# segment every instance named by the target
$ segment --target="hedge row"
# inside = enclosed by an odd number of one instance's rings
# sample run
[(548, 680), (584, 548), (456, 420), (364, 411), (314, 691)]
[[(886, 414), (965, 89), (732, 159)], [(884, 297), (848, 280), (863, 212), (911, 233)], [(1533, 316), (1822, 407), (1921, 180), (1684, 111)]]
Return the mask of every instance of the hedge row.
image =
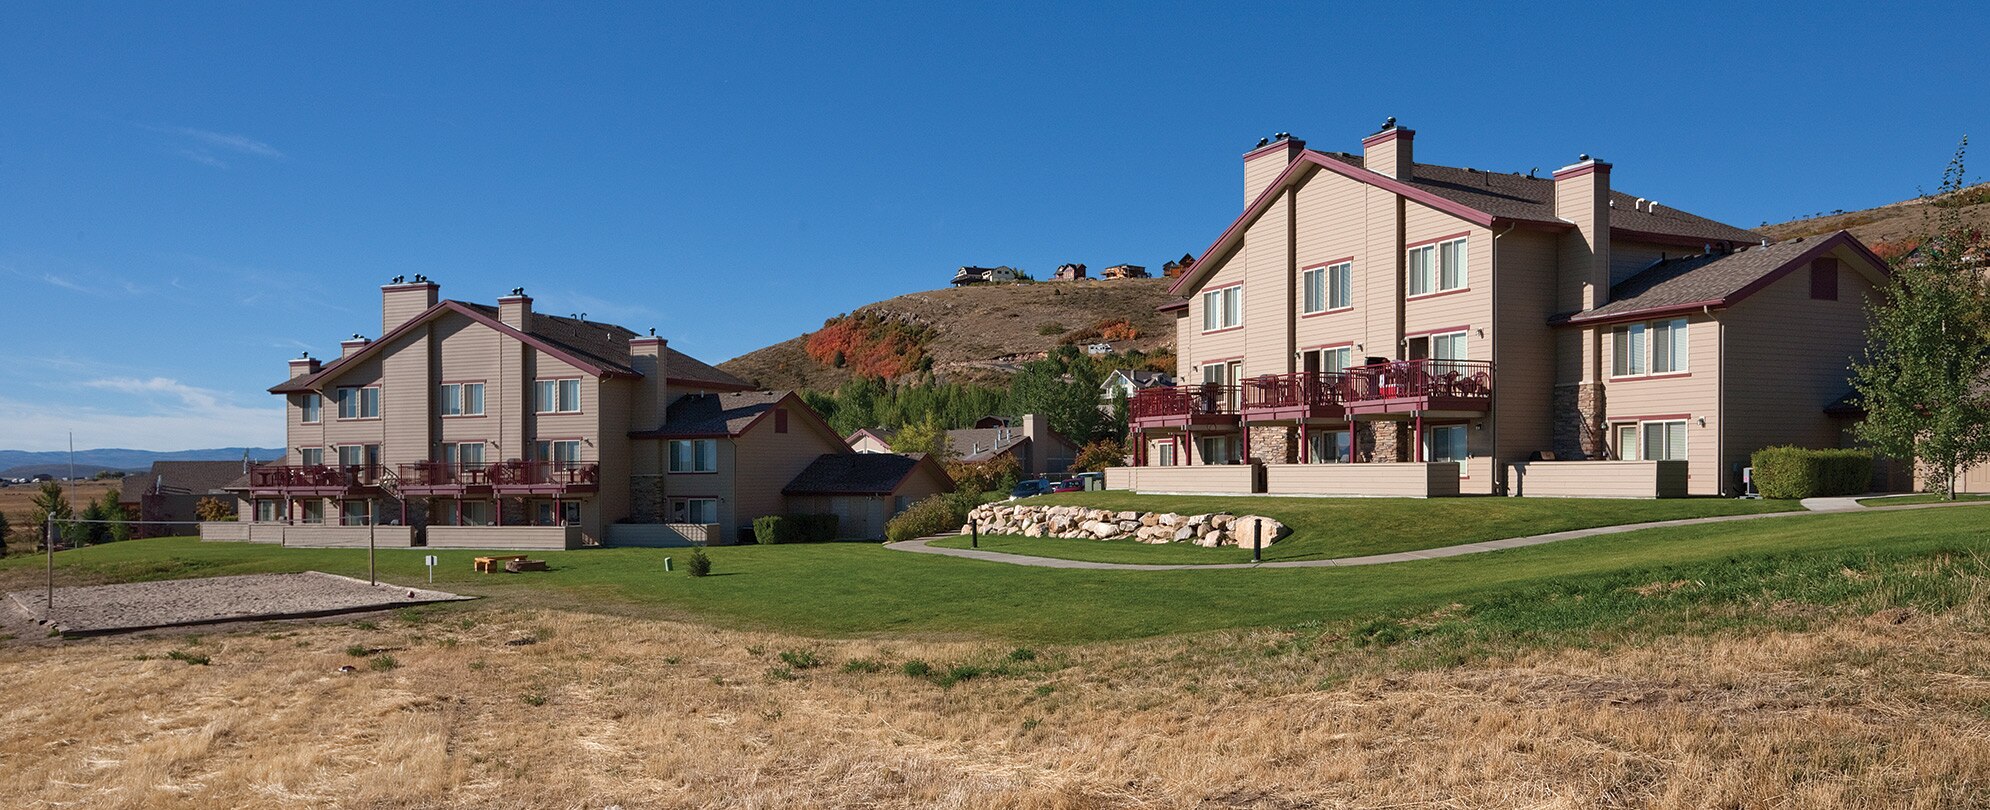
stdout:
[(756, 518), (753, 523), (755, 540), (761, 544), (789, 544), (805, 542), (828, 542), (835, 539), (839, 526), (839, 518), (833, 514), (816, 514), (812, 515), (772, 515)]
[(1790, 446), (1778, 446), (1755, 451), (1751, 459), (1755, 487), (1765, 498), (1780, 499), (1857, 495), (1868, 491), (1873, 470), (1873, 457), (1869, 451), (1850, 449), (1815, 450)]
[(976, 507), (989, 500), (998, 499), (1006, 493), (952, 492), (934, 495), (915, 503), (905, 511), (894, 517), (887, 523), (886, 538), (894, 543), (932, 535), (957, 533), (967, 520), (968, 513)]

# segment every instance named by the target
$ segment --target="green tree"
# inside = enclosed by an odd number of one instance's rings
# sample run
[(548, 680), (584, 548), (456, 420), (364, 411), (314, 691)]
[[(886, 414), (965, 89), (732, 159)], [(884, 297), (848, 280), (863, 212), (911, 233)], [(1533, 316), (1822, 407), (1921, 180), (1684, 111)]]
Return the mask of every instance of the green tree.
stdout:
[(1073, 364), (1068, 374), (1058, 358), (1054, 357), (1030, 363), (1012, 380), (1010, 408), (1015, 415), (1040, 414), (1046, 418), (1051, 429), (1076, 442), (1086, 442), (1101, 434), (1107, 418), (1099, 407), (1098, 392), (1100, 382), (1095, 368), (1090, 364)]
[(937, 461), (945, 462), (951, 457), (947, 429), (943, 426), (935, 412), (928, 410), (920, 421), (904, 425), (892, 439), (892, 450), (901, 453), (923, 453), (933, 456)]
[(111, 489), (104, 494), (100, 507), (100, 511), (108, 522), (104, 525), (103, 540), (114, 542), (131, 539), (133, 533), (127, 510), (120, 502), (121, 498), (119, 489)]
[(107, 525), (103, 522), (109, 518), (99, 501), (92, 500), (87, 503), (79, 516), (80, 520), (74, 525), (73, 530), (65, 532), (65, 537), (73, 544), (79, 545), (102, 543), (107, 535)]
[(41, 543), (53, 539), (48, 536), (49, 521), (52, 519), (58, 523), (57, 531), (68, 531), (71, 524), (64, 523), (74, 517), (73, 510), (60, 484), (52, 481), (42, 483), (32, 502), (34, 509), (32, 513), (39, 549)]
[[(1865, 357), (1853, 365), (1852, 384), (1868, 415), (1856, 428), (1857, 435), (1884, 455), (1915, 460), (1925, 472), (1931, 489), (1954, 498), (1954, 480), (1965, 467), (1990, 459), (1990, 309), (1980, 262), (1986, 246), (1981, 234), (1966, 227), (1959, 208), (1940, 208), (1940, 219), (1918, 250), (1895, 261), (1884, 300), (1874, 305), (1867, 328)], [(1966, 187), (1964, 168), (1965, 139), (1945, 172), (1942, 193), (1957, 193)]]
[(0, 556), (4, 556), (7, 552), (7, 541), (11, 535), (12, 528), (8, 519), (4, 512), (0, 512)]

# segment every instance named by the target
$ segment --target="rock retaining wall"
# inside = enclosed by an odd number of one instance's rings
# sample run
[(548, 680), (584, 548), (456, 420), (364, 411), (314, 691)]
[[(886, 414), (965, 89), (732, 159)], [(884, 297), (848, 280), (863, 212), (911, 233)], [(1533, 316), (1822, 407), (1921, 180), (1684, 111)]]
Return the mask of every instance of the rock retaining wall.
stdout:
[[(995, 503), (982, 505), (970, 512), (970, 518), (984, 534), (1104, 540), (1130, 539), (1149, 544), (1180, 542), (1206, 547), (1251, 545), (1255, 528), (1261, 524), (1263, 544), (1268, 546), (1290, 534), (1290, 529), (1275, 519), (1259, 516), (1237, 516), (1226, 513), (1191, 515), (1129, 511), (1115, 511), (1085, 507)], [(963, 525), (962, 534), (971, 530)]]

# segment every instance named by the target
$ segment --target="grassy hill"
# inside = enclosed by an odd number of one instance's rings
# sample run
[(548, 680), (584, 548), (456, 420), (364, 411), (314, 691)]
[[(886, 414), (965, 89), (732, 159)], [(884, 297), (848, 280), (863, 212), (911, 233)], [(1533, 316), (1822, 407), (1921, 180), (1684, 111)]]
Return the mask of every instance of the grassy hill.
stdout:
[[(1050, 282), (975, 286), (912, 293), (862, 307), (853, 314), (918, 327), (935, 376), (947, 381), (999, 382), (1024, 363), (1041, 357), (1064, 342), (1089, 343), (1088, 333), (1104, 321), (1125, 320), (1137, 334), (1134, 338), (1110, 341), (1117, 351), (1173, 349), (1174, 317), (1154, 310), (1169, 299), (1166, 279), (1112, 281)], [(807, 334), (723, 362), (719, 368), (767, 387), (829, 390), (850, 378), (855, 364), (837, 365), (810, 357)]]
[(1960, 208), (1966, 225), (1980, 229), (1990, 228), (1990, 183), (1976, 185), (1948, 195), (1915, 198), (1859, 211), (1830, 213), (1757, 228), (1759, 232), (1777, 241), (1803, 236), (1820, 235), (1846, 229), (1888, 259), (1913, 247), (1919, 237), (1931, 229), (1943, 209)]

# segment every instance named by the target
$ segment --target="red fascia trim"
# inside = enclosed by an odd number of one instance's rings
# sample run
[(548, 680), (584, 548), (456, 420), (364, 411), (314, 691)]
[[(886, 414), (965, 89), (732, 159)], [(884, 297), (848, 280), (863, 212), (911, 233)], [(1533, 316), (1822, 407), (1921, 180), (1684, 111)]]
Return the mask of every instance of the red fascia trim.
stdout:
[(1439, 237), (1426, 239), (1404, 245), (1405, 252), (1413, 249), (1460, 239), (1469, 239), (1473, 232), (1468, 231)]
[(1891, 275), (1887, 265), (1848, 232), (1841, 230), (1800, 254), (1775, 270), (1727, 296), (1724, 300), (1730, 306), (1763, 289), (1799, 269), (1808, 268), (1813, 261), (1824, 256), (1840, 246), (1849, 246), (1875, 262), (1882, 276)]
[(324, 366), (318, 373), (286, 382), (268, 389), (269, 393), (284, 393), (307, 390), (317, 390), (319, 383), (336, 375), (346, 366), (379, 351), (391, 341), (425, 324), (443, 311), (454, 311), (557, 358), (564, 362), (602, 378), (619, 377), (638, 377), (642, 375), (613, 369), (582, 359), (539, 338), (516, 329), (454, 300), (444, 300), (375, 340), (367, 347), (352, 355), (340, 358)]
[(1192, 287), (1201, 280), (1199, 270), (1211, 257), (1220, 255), (1225, 244), (1257, 218), (1297, 175), (1307, 165), (1323, 168), (1354, 180), (1388, 190), (1435, 209), (1483, 227), (1492, 227), (1503, 220), (1487, 213), (1438, 196), (1377, 172), (1355, 167), (1307, 149), (1301, 153), (1218, 238), (1198, 259), (1194, 269), (1183, 274), (1169, 290), (1170, 294), (1180, 294), (1183, 289)]
[(1351, 304), (1343, 307), (1332, 308), (1310, 313), (1302, 313), (1299, 317), (1302, 319), (1313, 318), (1353, 311), (1355, 307)]
[(1244, 327), (1240, 325), (1238, 326), (1229, 327), (1203, 331), (1198, 334), (1207, 335), (1219, 334), (1236, 331), (1243, 329)]
[(1696, 248), (1704, 248), (1707, 244), (1726, 248), (1738, 245), (1747, 245), (1756, 244), (1759, 240), (1744, 242), (1729, 239), (1699, 238), (1682, 235), (1650, 232), (1612, 226), (1610, 233), (1613, 239)]
[(1155, 307), (1155, 311), (1164, 312), (1182, 310), (1186, 310), (1189, 306), (1189, 302), (1185, 299), (1180, 301), (1163, 304)]
[(1356, 257), (1351, 256), (1314, 264), (1308, 266), (1302, 267), (1302, 273), (1318, 269), (1323, 269), (1342, 264), (1352, 264)]
[(1620, 376), (1612, 375), (1607, 378), (1607, 382), (1628, 382), (1650, 380), (1664, 380), (1686, 378), (1693, 376), (1691, 371), (1684, 372), (1671, 372), (1659, 374), (1628, 375)]
[(1413, 332), (1405, 332), (1403, 336), (1405, 339), (1413, 337), (1420, 337), (1461, 332), (1469, 332), (1472, 328), (1470, 324), (1465, 325), (1425, 330)]
[(1672, 413), (1668, 414), (1642, 415), (1638, 416), (1607, 416), (1605, 421), (1615, 423), (1674, 421), (1690, 421), (1694, 419), (1694, 415), (1689, 413)]
[(1215, 359), (1207, 359), (1198, 361), (1197, 365), (1207, 365), (1213, 363), (1220, 363), (1239, 362), (1245, 358), (1240, 355), (1230, 357)]
[(1299, 349), (1300, 352), (1304, 352), (1338, 348), (1352, 348), (1356, 343), (1352, 341), (1345, 341), (1343, 342), (1317, 345)]
[(1558, 170), (1551, 174), (1551, 179), (1558, 182), (1564, 180), (1584, 176), (1594, 173), (1609, 174), (1612, 167), (1610, 163), (1592, 160), (1588, 162)]
[(1415, 135), (1415, 130), (1407, 128), (1396, 127), (1381, 131), (1366, 137), (1361, 142), (1364, 148), (1368, 148), (1378, 144), (1397, 139), (1412, 141)]
[(1243, 159), (1246, 163), (1266, 155), (1275, 153), (1281, 148), (1295, 146), (1303, 150), (1306, 141), (1294, 138), (1289, 138), (1285, 140), (1274, 141), (1261, 147), (1257, 147), (1244, 154)]
[(1449, 290), (1445, 290), (1405, 297), (1405, 302), (1418, 301), (1463, 293), (1471, 292), (1472, 288), (1467, 287)]
[(1710, 299), (1708, 300), (1629, 311), (1585, 318), (1572, 315), (1550, 320), (1550, 325), (1561, 326), (1613, 325), (1652, 319), (1653, 317), (1699, 313), (1708, 309), (1724, 309), (1727, 305), (1727, 299)]

